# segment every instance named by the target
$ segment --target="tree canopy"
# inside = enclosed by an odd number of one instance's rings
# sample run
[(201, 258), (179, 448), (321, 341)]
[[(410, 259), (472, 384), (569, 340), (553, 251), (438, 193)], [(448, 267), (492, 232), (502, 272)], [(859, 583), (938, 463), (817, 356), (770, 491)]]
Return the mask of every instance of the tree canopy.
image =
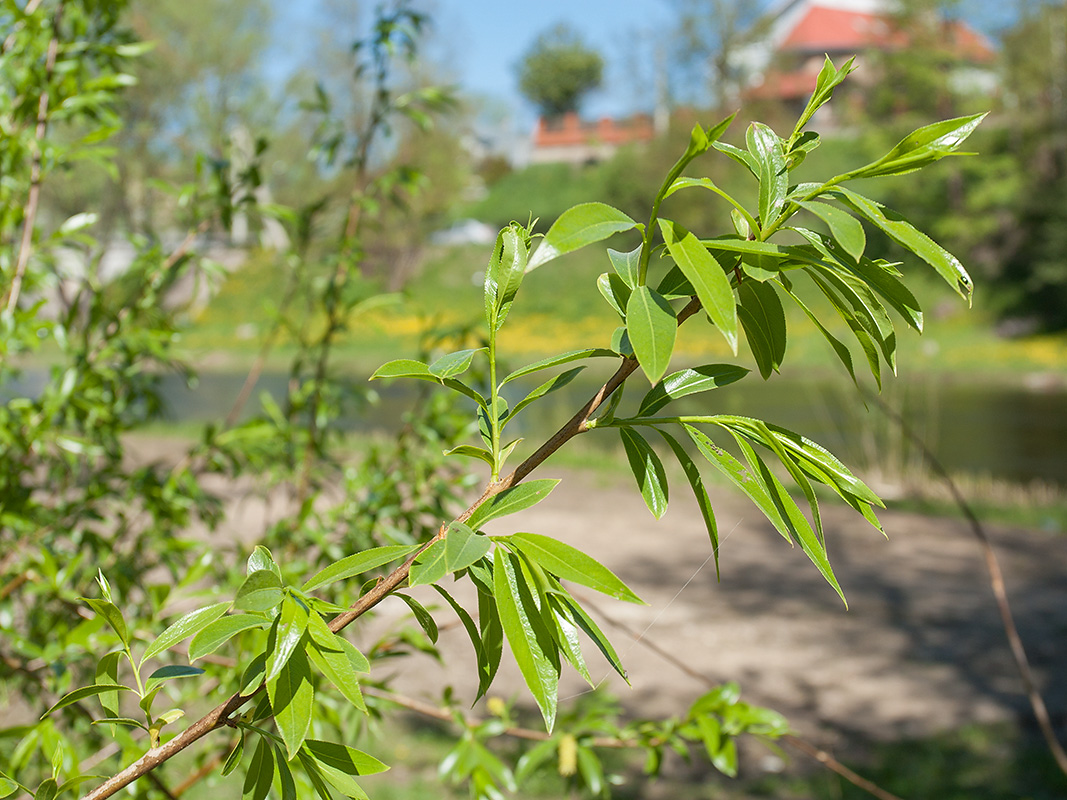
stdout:
[(521, 92), (534, 104), (545, 117), (557, 117), (565, 113), (576, 110), (585, 95), (602, 84), (603, 58), (596, 50), (587, 45), (579, 33), (562, 22), (542, 33), (525, 54), (519, 66), (519, 84)]

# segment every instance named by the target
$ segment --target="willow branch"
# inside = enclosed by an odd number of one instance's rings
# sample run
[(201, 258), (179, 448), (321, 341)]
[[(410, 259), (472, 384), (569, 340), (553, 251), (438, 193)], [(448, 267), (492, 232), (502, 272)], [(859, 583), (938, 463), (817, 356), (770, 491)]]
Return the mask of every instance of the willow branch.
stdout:
[(919, 435), (912, 429), (898, 412), (892, 409), (878, 396), (863, 389), (865, 398), (875, 403), (883, 414), (897, 425), (900, 431), (919, 448), (930, 467), (946, 484), (955, 503), (966, 519), (983, 553), (989, 577), (990, 585), (997, 604), (1005, 634), (1032, 710), (1047, 746), (1061, 771), (1067, 776), (1067, 755), (1056, 734), (1047, 709), (1034, 676), (1020, 635), (1016, 626), (1007, 593), (1003, 573), (988, 535), (976, 514), (944, 466)]
[[(230, 725), (232, 715), (263, 688), (263, 684), (247, 696), (237, 692), (173, 739), (147, 752), (139, 759), (84, 796), (83, 800), (105, 800), (187, 748), (214, 730)], [(455, 519), (459, 522), (466, 522), (480, 506), (495, 495), (517, 484), (573, 437), (587, 430), (589, 421), (598, 408), (613, 394), (638, 367), (636, 359), (626, 357), (614, 374), (573, 417), (540, 448), (509, 475), (497, 482), (490, 482), (481, 496)], [(346, 611), (333, 618), (329, 624), (330, 631), (337, 633), (363, 615), (400, 587), (407, 580), (412, 565), (420, 553), (447, 534), (448, 524), (442, 524), (434, 536), (391, 573), (383, 578)], [(702, 307), (694, 297), (678, 314), (678, 325), (682, 324)]]

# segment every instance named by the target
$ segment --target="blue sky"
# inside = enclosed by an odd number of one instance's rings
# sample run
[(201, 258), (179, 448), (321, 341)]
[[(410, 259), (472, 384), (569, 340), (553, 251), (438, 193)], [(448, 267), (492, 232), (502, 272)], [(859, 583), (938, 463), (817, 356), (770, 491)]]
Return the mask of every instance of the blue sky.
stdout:
[[(604, 86), (588, 98), (582, 109), (587, 116), (622, 115), (638, 111), (650, 111), (654, 100), (655, 41), (666, 37), (673, 25), (676, 4), (670, 0), (540, 0), (534, 3), (520, 3), (503, 0), (415, 0), (417, 7), (430, 13), (434, 29), (428, 53), (443, 70), (442, 81), (459, 84), (466, 93), (484, 97), (491, 116), (511, 117), (522, 126), (532, 124), (536, 115), (517, 90), (516, 66), (537, 35), (561, 21), (581, 31), (587, 42), (603, 55), (606, 65)], [(299, 58), (293, 48), (313, 47), (313, 37), (301, 35), (323, 4), (369, 11), (374, 5), (366, 0), (276, 0), (277, 26), (283, 53)], [(989, 35), (1010, 22), (1014, 3), (983, 0), (961, 0), (957, 11)]]

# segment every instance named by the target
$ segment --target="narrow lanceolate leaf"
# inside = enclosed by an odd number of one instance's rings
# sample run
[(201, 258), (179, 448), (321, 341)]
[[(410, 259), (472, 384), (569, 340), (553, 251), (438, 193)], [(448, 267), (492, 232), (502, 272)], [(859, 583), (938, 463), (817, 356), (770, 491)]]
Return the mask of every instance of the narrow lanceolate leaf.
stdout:
[(469, 368), (475, 355), (484, 352), (486, 348), (469, 349), (453, 352), (440, 357), (428, 367), (430, 373), (441, 379), (451, 378), (461, 374)]
[(786, 349), (787, 337), (784, 309), (771, 281), (765, 283), (751, 280), (742, 282), (738, 290), (739, 309), (738, 314), (761, 375), (765, 380), (782, 365)]
[(129, 643), (129, 634), (121, 612), (115, 604), (106, 600), (87, 598), (82, 598), (83, 602), (90, 606), (96, 614), (102, 617), (117, 635), (126, 647)]
[(272, 681), (280, 672), (294, 652), (305, 645), (301, 643), (308, 624), (309, 612), (291, 596), (286, 596), (281, 605), (281, 609), (272, 632), (271, 641), (273, 645), (267, 657), (265, 681)]
[(668, 483), (662, 463), (652, 448), (642, 436), (630, 428), (620, 428), (620, 433), (629, 464), (645, 503), (656, 519), (660, 519), (666, 510), (668, 502)]
[(413, 598), (408, 595), (401, 593), (396, 593), (395, 596), (398, 597), (408, 605), (414, 617), (429, 639), (432, 643), (436, 643), (439, 636), (439, 629), (432, 615), (423, 605)]
[(818, 318), (798, 296), (790, 289), (786, 289), (786, 293), (794, 300), (816, 327), (831, 346), (836, 356), (845, 367), (853, 382), (858, 384), (854, 368), (851, 354), (848, 348), (827, 329)]
[[(98, 662), (95, 673), (96, 683), (114, 685), (119, 683), (119, 663), (124, 654), (121, 649), (104, 655)], [(106, 714), (110, 717), (119, 717), (119, 700), (117, 692), (108, 692), (98, 696), (101, 706)]]
[(285, 744), (289, 760), (296, 756), (309, 731), (314, 705), (314, 693), (308, 657), (303, 649), (298, 648), (291, 655), (275, 679), (267, 682), (268, 695), (277, 726)]
[(283, 600), (283, 588), (280, 578), (271, 570), (258, 570), (251, 573), (244, 581), (238, 590), (234, 603), (235, 607), (244, 611), (259, 612), (265, 612), (277, 606)]
[(586, 368), (584, 366), (570, 369), (550, 379), (533, 390), (514, 407), (507, 418), (511, 419), (520, 412), (523, 408), (545, 396), (564, 387)]
[(825, 223), (829, 229), (831, 236), (854, 261), (858, 261), (864, 253), (866, 242), (865, 234), (861, 223), (849, 213), (835, 206), (819, 202), (807, 201), (797, 203), (801, 207), (815, 215)]
[(322, 766), (330, 768), (347, 775), (358, 776), (377, 774), (388, 770), (389, 766), (368, 754), (339, 743), (308, 739), (305, 744), (305, 751)]
[(194, 636), (190, 643), (188, 653), (190, 661), (194, 661), (217, 650), (220, 646), (240, 632), (256, 628), (263, 629), (270, 625), (269, 621), (258, 615), (248, 614), (238, 614), (223, 617), (210, 624)]
[(616, 651), (602, 631), (574, 599), (567, 592), (557, 591), (550, 594), (553, 599), (567, 606), (571, 613), (571, 618), (580, 629), (591, 639), (614, 670), (629, 684), (628, 677)]
[(569, 606), (563, 603), (551, 594), (545, 594), (545, 602), (549, 609), (551, 622), (553, 626), (553, 634), (561, 652), (567, 660), (586, 681), (590, 686), (595, 688), (595, 684), (590, 674), (582, 652), (578, 633), (580, 629)]
[(520, 532), (507, 538), (508, 543), (544, 569), (560, 578), (577, 583), (621, 600), (643, 604), (642, 600), (605, 566), (580, 550), (550, 537), (537, 534)]
[(637, 228), (639, 224), (620, 211), (603, 203), (593, 202), (577, 205), (567, 210), (555, 221), (536, 250), (529, 259), (527, 272), (555, 258), (606, 238), (616, 233)]
[(150, 692), (156, 685), (164, 681), (188, 677), (194, 677), (204, 673), (203, 669), (186, 665), (169, 665), (159, 668), (149, 675), (145, 684), (146, 692)]
[(483, 461), (492, 467), (494, 463), (492, 454), (488, 449), (471, 445), (460, 445), (456, 447), (444, 452), (445, 456), (455, 455), (476, 458)]
[(817, 78), (815, 89), (799, 119), (790, 140), (796, 140), (804, 127), (816, 112), (831, 99), (834, 89), (855, 69), (853, 65), (854, 57), (850, 58), (839, 70), (835, 67), (827, 55)]
[(638, 417), (654, 414), (672, 401), (688, 395), (707, 391), (728, 385), (741, 379), (751, 371), (746, 368), (730, 364), (712, 364), (681, 370), (666, 377), (649, 391), (642, 400), (637, 413)]
[(706, 527), (713, 551), (716, 567), (716, 577), (720, 580), (719, 563), (719, 540), (716, 520), (711, 502), (703, 483), (701, 475), (695, 463), (679, 442), (672, 436), (661, 429), (657, 429), (660, 434), (671, 448), (684, 472), (693, 492)]
[(347, 578), (360, 575), (405, 557), (417, 550), (419, 545), (390, 545), (371, 549), (344, 558), (320, 571), (303, 585), (303, 591), (308, 592)]
[(312, 614), (312, 621), (309, 625), (310, 645), (306, 652), (312, 663), (342, 694), (353, 706), (361, 711), (366, 712), (366, 707), (359, 683), (357, 672), (340, 639), (333, 634), (318, 614)]
[(461, 605), (444, 589), (439, 584), (434, 584), (434, 589), (445, 599), (455, 612), (460, 620), (470, 639), (475, 653), (480, 677), (489, 671), (486, 654), (482, 641), (478, 626), (465, 608)]
[(960, 261), (894, 211), (872, 200), (839, 186), (830, 193), (875, 225), (895, 241), (933, 267), (956, 292), (969, 301), (973, 290), (973, 282)]
[(485, 407), (487, 401), (475, 390), (455, 378), (442, 378), (431, 372), (429, 366), (419, 361), (408, 359), (400, 359), (388, 362), (377, 369), (368, 380), (403, 378), (411, 378), (429, 381), (445, 386), (472, 399), (481, 407)]
[(638, 284), (640, 271), (639, 266), (642, 247), (640, 244), (637, 248), (625, 253), (610, 249), (606, 250), (612, 265), (616, 273), (631, 290)]
[(541, 610), (537, 608), (530, 587), (526, 585), (517, 557), (498, 547), (494, 553), (494, 594), (502, 628), (523, 677), (542, 713), (548, 730), (552, 729), (556, 713), (559, 672), (556, 646), (541, 617)]
[(781, 211), (788, 188), (788, 172), (781, 141), (771, 128), (759, 122), (752, 122), (746, 135), (748, 149), (759, 166), (759, 210), (761, 227), (765, 227), (775, 220)]
[[(491, 593), (486, 594), (480, 587), (478, 593), (478, 618), (482, 647), (485, 653), (485, 664), (479, 667), (479, 685), (476, 700), (484, 696), (496, 675), (501, 661), (504, 636), (495, 599)], [(493, 582), (488, 587), (491, 592), (495, 584), (495, 576), (489, 575)]]
[(265, 800), (269, 792), (273, 780), (274, 770), (274, 759), (273, 750), (266, 736), (261, 736), (250, 763), (243, 787), (243, 800)]
[(634, 353), (651, 384), (659, 381), (669, 366), (677, 332), (677, 319), (674, 311), (667, 300), (646, 286), (640, 286), (632, 292), (626, 307), (626, 328)]
[(66, 694), (42, 715), (40, 719), (43, 719), (55, 711), (87, 698), (110, 692), (127, 691), (133, 691), (130, 687), (118, 684), (98, 684), (80, 688)]
[(468, 528), (476, 530), (489, 521), (530, 508), (545, 498), (559, 484), (559, 479), (539, 479), (525, 482), (503, 491), (489, 499), (478, 508), (467, 521)]
[(622, 317), (625, 317), (627, 303), (632, 292), (631, 288), (615, 273), (603, 273), (598, 277), (597, 284), (598, 289), (611, 308)]
[(616, 357), (616, 352), (603, 348), (589, 348), (569, 352), (550, 357), (527, 365), (507, 375), (501, 383), (502, 386), (514, 380), (536, 372), (587, 358), (604, 357)]
[(198, 633), (223, 616), (232, 604), (228, 602), (222, 602), (187, 613), (166, 629), (146, 650), (141, 660), (142, 664), (150, 658), (172, 647), (179, 642)]
[(835, 178), (835, 183), (849, 179), (899, 175), (914, 171), (955, 153), (985, 117), (986, 113), (941, 121), (915, 130), (903, 139), (886, 154), (874, 162)]
[(692, 286), (710, 319), (719, 329), (736, 355), (737, 349), (737, 323), (735, 298), (728, 279), (720, 264), (696, 237), (677, 224), (666, 220), (660, 220), (661, 229), (670, 255)]

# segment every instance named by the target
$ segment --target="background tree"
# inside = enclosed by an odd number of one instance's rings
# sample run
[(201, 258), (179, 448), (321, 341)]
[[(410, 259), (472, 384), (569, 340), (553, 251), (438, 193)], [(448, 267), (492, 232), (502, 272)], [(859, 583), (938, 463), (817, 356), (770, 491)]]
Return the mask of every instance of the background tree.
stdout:
[(602, 84), (603, 60), (600, 54), (586, 44), (580, 34), (562, 22), (540, 35), (524, 56), (519, 67), (520, 90), (539, 110), (547, 118), (554, 118), (568, 112), (575, 111), (586, 94)]
[(722, 111), (732, 100), (732, 96), (742, 77), (742, 65), (738, 57), (743, 46), (760, 32), (760, 28), (754, 26), (760, 15), (760, 3), (755, 0), (674, 0), (673, 4), (677, 10), (676, 38), (679, 44), (676, 56), (680, 68), (698, 74), (701, 80), (706, 83), (711, 109)]

